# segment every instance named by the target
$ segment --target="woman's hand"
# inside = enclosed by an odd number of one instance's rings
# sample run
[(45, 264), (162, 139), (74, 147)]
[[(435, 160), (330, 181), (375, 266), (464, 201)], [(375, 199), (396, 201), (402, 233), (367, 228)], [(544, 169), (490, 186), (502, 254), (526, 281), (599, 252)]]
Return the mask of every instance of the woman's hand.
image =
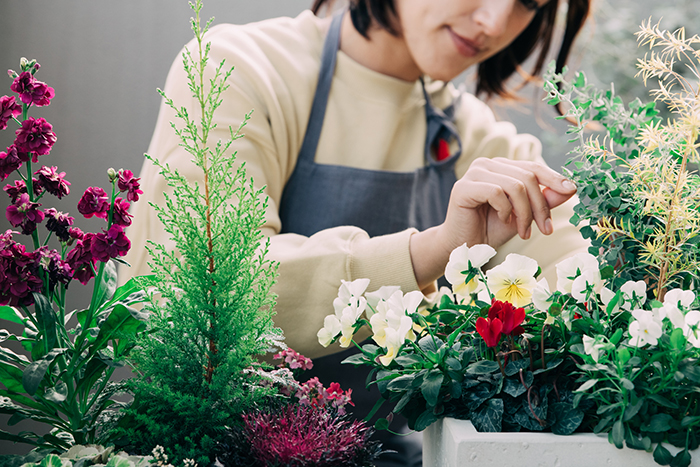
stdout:
[(517, 234), (524, 239), (530, 238), (533, 220), (542, 234), (549, 235), (553, 232), (550, 210), (562, 204), (576, 193), (575, 185), (560, 174), (543, 164), (529, 161), (517, 161), (501, 158), (482, 158), (474, 161), (464, 176), (456, 182), (452, 190), (445, 223), (411, 236), (410, 250), (418, 285), (423, 288), (442, 275), (452, 250), (465, 243), (469, 246), (485, 243), (497, 248)]

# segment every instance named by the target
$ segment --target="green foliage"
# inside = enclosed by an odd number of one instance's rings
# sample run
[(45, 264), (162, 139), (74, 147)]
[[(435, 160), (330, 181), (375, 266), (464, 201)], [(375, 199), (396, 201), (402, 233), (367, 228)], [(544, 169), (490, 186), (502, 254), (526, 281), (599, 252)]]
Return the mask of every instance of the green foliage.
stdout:
[(213, 77), (205, 79), (209, 47), (201, 42), (210, 22), (202, 29), (199, 22), (200, 0), (192, 5), (196, 17), (192, 22), (199, 53), (184, 52), (183, 63), (201, 118), (195, 121), (185, 108), (180, 108), (163, 95), (183, 123), (182, 128), (173, 127), (181, 140), (181, 146), (194, 157), (192, 162), (202, 171), (203, 184), (191, 183), (177, 171), (155, 160), (172, 191), (166, 195), (165, 206), (154, 206), (165, 229), (174, 243), (175, 251), (156, 244), (148, 246), (154, 278), (146, 282), (155, 292), (146, 308), (150, 315), (148, 331), (142, 335), (133, 358), (139, 377), (132, 385), (136, 401), (126, 413), (115, 433), (126, 437), (126, 444), (140, 452), (149, 451), (157, 444), (164, 444), (167, 451), (177, 462), (187, 457), (202, 462), (213, 460), (214, 446), (226, 427), (240, 423), (240, 414), (252, 407), (269, 391), (256, 387), (256, 372), (246, 371), (256, 363), (255, 357), (268, 351), (282, 335), (272, 324), (274, 297), (269, 293), (276, 273), (276, 265), (265, 259), (268, 246), (260, 231), (267, 202), (261, 190), (256, 190), (229, 150), (232, 142), (241, 137), (240, 131), (251, 115), (246, 116), (238, 131), (230, 130), (231, 140), (209, 145), (209, 132), (214, 128), (213, 115), (220, 103), (232, 69), (225, 70), (223, 61), (213, 71)]

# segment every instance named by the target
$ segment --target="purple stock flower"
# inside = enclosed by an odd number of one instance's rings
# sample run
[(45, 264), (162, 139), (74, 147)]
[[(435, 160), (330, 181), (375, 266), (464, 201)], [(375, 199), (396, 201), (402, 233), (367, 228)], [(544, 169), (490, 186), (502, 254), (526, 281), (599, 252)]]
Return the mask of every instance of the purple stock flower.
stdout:
[(0, 235), (0, 305), (18, 306), (22, 305), (27, 306), (33, 303), (32, 292), (40, 292), (43, 284), (38, 275), (38, 262), (36, 253), (27, 253), (24, 246), (12, 240), (12, 232), (8, 230), (5, 234)]
[(39, 257), (39, 264), (49, 278), (49, 289), (53, 290), (57, 283), (68, 284), (72, 278), (73, 272), (68, 262), (62, 260), (60, 255), (57, 250), (44, 246), (37, 250)]
[(2, 96), (0, 99), (0, 130), (3, 130), (7, 128), (7, 122), (12, 118), (17, 116), (22, 113), (22, 108), (16, 101), (14, 96)]
[(125, 201), (119, 196), (115, 201), (113, 215), (113, 221), (114, 225), (127, 226), (131, 225), (131, 221), (132, 215), (127, 212), (131, 204)]
[(33, 174), (38, 176), (38, 182), (47, 192), (59, 198), (60, 199), (70, 193), (70, 189), (68, 188), (70, 184), (68, 181), (64, 180), (65, 172), (57, 172), (57, 167), (51, 167), (43, 166)]
[(88, 283), (90, 279), (94, 277), (94, 270), (96, 262), (91, 252), (91, 247), (94, 236), (92, 233), (82, 234), (78, 228), (70, 229), (71, 234), (75, 231), (80, 232), (81, 238), (77, 240), (73, 249), (69, 251), (66, 259), (73, 271), (73, 278), (79, 281), (84, 285)]
[(0, 152), (0, 181), (4, 181), (12, 172), (19, 169), (22, 165), (22, 161), (19, 156), (17, 149), (13, 144), (6, 149), (6, 152)]
[(32, 116), (23, 122), (21, 127), (16, 132), (16, 138), (14, 144), (16, 145), (19, 152), (33, 153), (32, 162), (38, 162), (38, 156), (48, 154), (57, 139), (56, 136), (52, 131), (52, 125), (43, 118), (34, 119)]
[(104, 190), (99, 187), (89, 187), (84, 193), (78, 204), (78, 211), (86, 218), (90, 218), (94, 215), (100, 218), (106, 219), (110, 208), (109, 198)]
[(69, 234), (72, 239), (77, 240), (82, 240), (85, 234), (83, 233), (81, 229), (77, 227), (72, 227), (74, 228), (69, 228)]
[[(24, 193), (28, 193), (25, 182), (21, 180), (15, 180), (14, 185), (8, 184), (2, 189), (10, 196), (12, 203), (16, 203), (20, 195)], [(33, 191), (35, 196), (39, 196), (43, 192), (43, 188), (36, 179), (32, 179), (34, 183), (33, 184)]]
[(122, 227), (115, 224), (110, 227), (109, 231), (97, 234), (94, 234), (90, 250), (94, 258), (102, 262), (106, 262), (110, 259), (125, 255), (129, 250), (131, 245), (129, 240), (124, 233)]
[(55, 208), (49, 208), (44, 211), (46, 219), (46, 228), (57, 236), (61, 242), (67, 242), (71, 237), (69, 229), (75, 219), (62, 212), (57, 211)]
[(134, 202), (138, 201), (140, 194), (144, 194), (142, 190), (140, 190), (140, 186), (139, 182), (140, 178), (134, 178), (133, 173), (129, 170), (120, 170), (118, 177), (118, 187), (121, 192), (127, 192), (127, 200)]
[(15, 78), (11, 86), (11, 90), (19, 94), (20, 99), (25, 105), (33, 104), (37, 106), (45, 106), (50, 104), (50, 100), (55, 96), (55, 91), (45, 83), (38, 80), (29, 71), (25, 71)]
[(36, 229), (36, 224), (41, 222), (44, 218), (44, 213), (37, 208), (42, 204), (30, 202), (28, 193), (22, 193), (17, 200), (6, 209), (6, 216), (11, 225), (15, 227), (21, 227), (23, 234), (28, 235)]

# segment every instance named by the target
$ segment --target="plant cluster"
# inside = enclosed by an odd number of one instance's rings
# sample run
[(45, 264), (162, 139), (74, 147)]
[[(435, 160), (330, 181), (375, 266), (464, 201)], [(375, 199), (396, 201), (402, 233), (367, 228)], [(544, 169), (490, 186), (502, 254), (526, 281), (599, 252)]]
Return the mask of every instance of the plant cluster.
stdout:
[[(130, 243), (123, 230), (131, 224), (130, 203), (138, 200), (141, 193), (139, 181), (130, 171), (109, 169), (110, 194), (98, 186), (87, 188), (76, 208), (86, 219), (94, 216), (105, 221), (105, 228), (99, 233), (85, 233), (73, 226), (74, 218), (53, 208), (42, 207), (48, 196), (62, 198), (70, 194), (70, 184), (56, 166), (42, 165), (57, 140), (51, 124), (43, 118), (29, 116), (30, 108), (48, 106), (55, 95), (54, 89), (35, 77), (40, 65), (22, 58), (20, 72), (9, 71), (13, 95), (0, 96), (0, 130), (16, 123), (16, 139), (0, 156), (0, 181), (17, 176), (3, 188), (10, 200), (5, 217), (15, 229), (0, 234), (0, 319), (19, 332), (0, 329), (0, 413), (11, 415), (9, 426), (27, 419), (48, 424), (54, 429), (44, 436), (25, 431), (18, 434), (0, 431), (0, 438), (46, 448), (66, 449), (75, 443), (99, 443), (105, 435), (100, 426), (105, 415), (123, 404), (113, 398), (123, 385), (109, 380), (116, 368), (123, 365), (133, 345), (130, 338), (145, 327), (144, 314), (130, 306), (145, 299), (133, 281), (117, 289), (115, 262), (129, 250)], [(72, 280), (93, 284), (90, 300), (85, 309), (66, 311), (66, 292)]]
[[(565, 104), (568, 117), (574, 124), (569, 132), (580, 144), (569, 166), (570, 178), (578, 184), (579, 203), (571, 220), (591, 242), (590, 252), (576, 255), (557, 264), (557, 288), (551, 289), (545, 279), (537, 281), (539, 269), (535, 260), (515, 254), (485, 273), (480, 269), (496, 253), (489, 245), (463, 246), (453, 251), (444, 274), (452, 289), (443, 290), (435, 303), (421, 306), (421, 294), (384, 287), (367, 294), (367, 279), (342, 284), (331, 314), (317, 335), (322, 346), (339, 339), (341, 347), (353, 344), (353, 335), (363, 326), (371, 328), (373, 344), (365, 344), (345, 363), (373, 366), (370, 384), (377, 384), (383, 399), (394, 404), (393, 412), (405, 415), (414, 429), (421, 430), (444, 415), (471, 420), (479, 431), (550, 430), (561, 435), (583, 430), (606, 434), (614, 446), (650, 451), (658, 464), (685, 467), (691, 463), (690, 451), (700, 447), (700, 302), (697, 298), (700, 231), (700, 179), (687, 165), (698, 160), (700, 125), (700, 36), (686, 38), (683, 29), (670, 33), (647, 21), (637, 35), (641, 45), (649, 45), (652, 51), (637, 64), (644, 82), (655, 77), (660, 85), (651, 93), (676, 114), (665, 123), (658, 118), (654, 103), (644, 104), (637, 99), (627, 107), (613, 91), (601, 92), (590, 86), (581, 72), (572, 83), (550, 71), (544, 81), (550, 104)], [(583, 127), (592, 120), (606, 128), (606, 138), (584, 136)], [(693, 78), (687, 78), (676, 71), (682, 64)], [(389, 425), (381, 419), (378, 427)]]

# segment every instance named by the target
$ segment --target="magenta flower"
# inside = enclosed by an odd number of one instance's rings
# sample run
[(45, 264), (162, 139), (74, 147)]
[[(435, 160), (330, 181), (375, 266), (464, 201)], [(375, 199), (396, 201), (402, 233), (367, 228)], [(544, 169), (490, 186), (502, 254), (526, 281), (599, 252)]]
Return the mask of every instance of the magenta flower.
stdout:
[(134, 202), (138, 201), (140, 194), (143, 194), (143, 191), (139, 189), (140, 187), (139, 182), (140, 178), (134, 178), (133, 173), (129, 170), (120, 170), (118, 177), (118, 187), (121, 192), (127, 192), (127, 200)]
[(16, 138), (14, 143), (19, 152), (33, 153), (32, 161), (36, 163), (39, 155), (45, 155), (49, 153), (53, 145), (57, 140), (56, 136), (52, 131), (52, 125), (43, 118), (34, 119), (32, 116), (23, 122), (21, 127), (16, 132)]
[(46, 228), (57, 236), (61, 242), (67, 242), (71, 237), (69, 229), (74, 222), (74, 218), (69, 216), (66, 214), (58, 211), (54, 208), (49, 208), (44, 211), (46, 219)]
[(82, 240), (85, 234), (84, 234), (80, 228), (74, 227), (69, 229), (69, 234), (72, 239), (77, 240)]
[(13, 144), (6, 149), (6, 152), (0, 152), (0, 181), (4, 181), (10, 174), (22, 166), (22, 162), (19, 156), (17, 149)]
[(14, 96), (2, 96), (0, 99), (0, 130), (3, 130), (7, 128), (7, 122), (14, 117), (20, 115), (22, 111), (22, 107), (17, 103)]
[(28, 105), (33, 104), (37, 106), (44, 106), (49, 105), (50, 101), (55, 95), (55, 90), (44, 83), (38, 80), (29, 71), (25, 71), (18, 75), (14, 80), (11, 86), (11, 90), (19, 94), (20, 99), (23, 103)]
[(110, 208), (109, 198), (104, 190), (99, 187), (89, 187), (84, 193), (78, 204), (78, 211), (86, 218), (90, 218), (94, 215), (100, 218), (106, 219)]
[(121, 197), (117, 197), (115, 201), (113, 213), (113, 221), (114, 225), (127, 226), (131, 225), (131, 221), (132, 215), (127, 212), (131, 204), (125, 201)]
[(12, 232), (8, 231), (0, 237), (0, 305), (21, 306), (27, 306), (33, 303), (32, 293), (41, 291), (43, 283), (38, 275), (38, 262), (36, 253), (27, 253), (24, 246), (12, 240)]
[(309, 370), (313, 368), (312, 360), (302, 355), (290, 348), (288, 348), (273, 356), (274, 360), (283, 359), (283, 362), (277, 365), (278, 368), (288, 368), (291, 370), (299, 369), (304, 370)]
[(68, 188), (70, 184), (68, 181), (64, 180), (65, 172), (57, 172), (57, 167), (51, 167), (43, 166), (33, 174), (38, 176), (37, 181), (46, 191), (60, 199), (70, 193), (70, 189)]
[(122, 227), (118, 225), (112, 225), (108, 231), (94, 235), (90, 250), (94, 258), (102, 262), (107, 262), (110, 258), (114, 258), (126, 255), (131, 245), (129, 240), (124, 233)]
[(73, 270), (73, 278), (79, 281), (84, 285), (88, 283), (90, 279), (94, 277), (94, 270), (96, 265), (96, 261), (93, 256), (91, 251), (91, 247), (94, 236), (92, 233), (82, 234), (79, 229), (69, 229), (74, 232), (80, 232), (81, 238), (77, 240), (73, 249), (69, 251), (66, 260)]
[(39, 264), (49, 279), (49, 289), (53, 290), (57, 283), (68, 284), (72, 278), (73, 272), (68, 262), (62, 260), (61, 256), (57, 250), (44, 246), (35, 251), (39, 256)]
[(12, 226), (22, 228), (22, 233), (28, 235), (36, 229), (36, 224), (40, 223), (44, 218), (44, 213), (37, 208), (42, 204), (31, 202), (27, 193), (22, 193), (17, 200), (6, 209), (6, 217)]

